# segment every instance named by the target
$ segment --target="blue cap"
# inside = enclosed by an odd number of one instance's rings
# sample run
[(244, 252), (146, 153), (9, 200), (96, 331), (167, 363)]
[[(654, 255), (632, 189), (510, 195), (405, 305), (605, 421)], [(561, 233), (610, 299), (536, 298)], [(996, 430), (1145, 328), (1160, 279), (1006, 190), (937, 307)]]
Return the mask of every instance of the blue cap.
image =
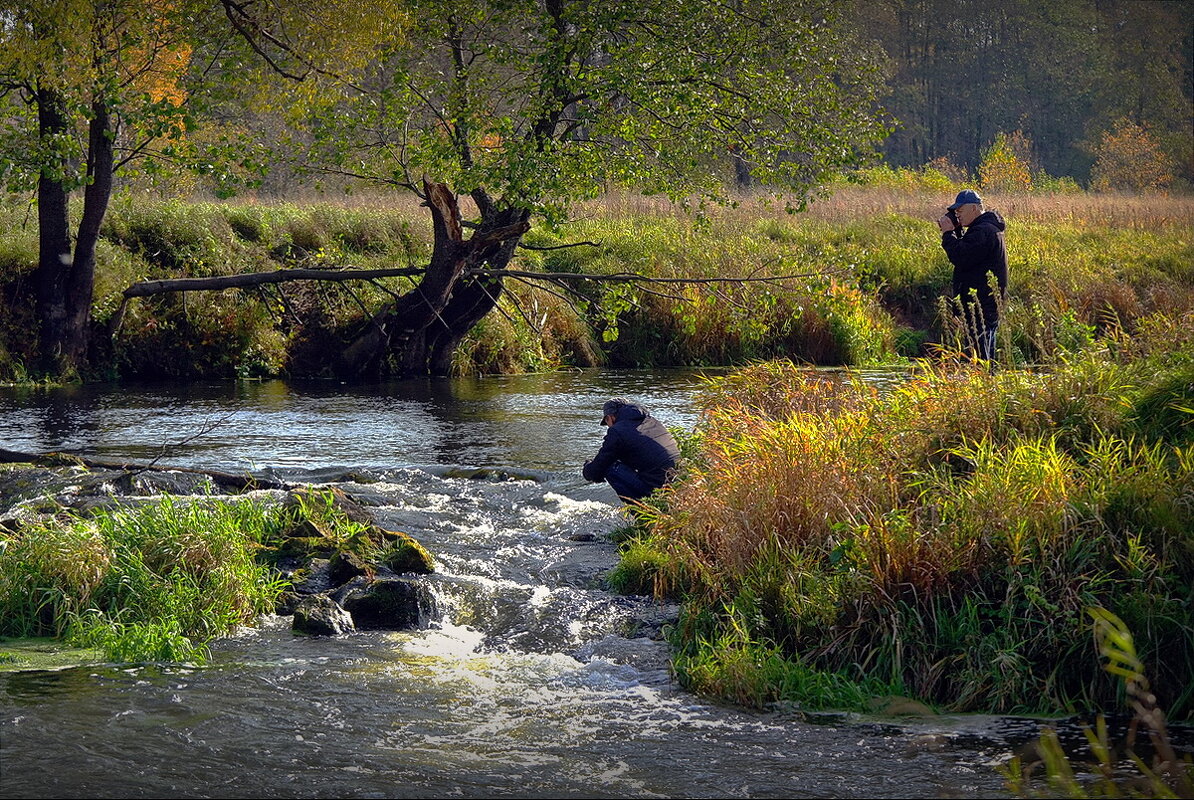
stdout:
[(954, 210), (963, 205), (970, 204), (982, 204), (982, 199), (975, 191), (968, 189), (959, 192), (953, 204), (947, 207), (950, 210)]

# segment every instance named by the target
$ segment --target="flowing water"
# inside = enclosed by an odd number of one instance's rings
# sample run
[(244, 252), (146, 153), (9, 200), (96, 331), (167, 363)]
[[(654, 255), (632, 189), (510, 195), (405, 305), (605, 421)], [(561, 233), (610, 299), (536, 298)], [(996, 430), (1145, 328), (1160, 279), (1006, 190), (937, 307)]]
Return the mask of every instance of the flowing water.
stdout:
[(290, 481), (338, 485), (369, 506), (384, 526), (413, 533), (438, 557), (434, 583), (444, 618), (429, 630), (316, 638), (294, 635), (282, 618), (216, 643), (208, 665), (118, 665), (0, 674), (0, 795), (7, 797), (604, 797), (987, 797), (1007, 794), (995, 766), (1037, 731), (1037, 722), (1012, 718), (957, 716), (899, 719), (777, 711), (760, 714), (712, 704), (680, 690), (668, 672), (668, 649), (658, 635), (677, 610), (646, 598), (613, 596), (602, 589), (601, 574), (614, 563), (615, 549), (604, 536), (622, 519), (612, 491), (579, 478), (580, 464), (600, 446), (600, 403), (617, 394), (640, 400), (668, 425), (692, 428), (699, 380), (692, 372), (602, 372), (519, 377), (391, 382), (374, 385), (251, 383), (192, 386), (0, 390), (0, 447), (26, 451), (69, 451), (92, 457), (264, 474)]

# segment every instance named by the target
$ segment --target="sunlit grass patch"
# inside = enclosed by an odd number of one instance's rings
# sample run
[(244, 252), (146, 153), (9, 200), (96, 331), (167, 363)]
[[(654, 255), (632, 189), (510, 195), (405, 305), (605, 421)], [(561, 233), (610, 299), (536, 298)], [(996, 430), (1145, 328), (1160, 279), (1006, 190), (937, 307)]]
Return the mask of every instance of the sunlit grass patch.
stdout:
[(208, 642), (272, 610), (283, 583), (255, 558), (257, 551), (279, 525), (280, 513), (246, 501), (185, 503), (168, 498), (148, 504), (98, 513), (93, 517), (67, 516), (26, 526), (3, 537), (4, 556), (0, 563), (0, 635), (25, 636), (53, 635), (82, 646), (102, 648), (113, 660), (194, 660), (202, 657)]
[[(1087, 606), (1112, 608), (1141, 635), (1141, 647), (1157, 666), (1154, 684), (1176, 714), (1194, 710), (1194, 632), (1188, 605), (1194, 579), (1194, 467), (1185, 416), (1190, 345), (1181, 335), (1145, 343), (1123, 335), (1107, 347), (1086, 349), (1053, 371), (991, 373), (962, 364), (923, 368), (887, 394), (780, 363), (757, 365), (713, 382), (703, 395), (707, 409), (700, 425), (701, 451), (621, 570), (651, 575), (650, 585), (687, 599), (691, 618), (703, 621), (681, 632), (682, 674), (697, 689), (736, 700), (777, 694), (754, 686), (764, 672), (739, 669), (753, 657), (758, 665), (780, 659), (859, 685), (869, 681), (951, 709), (1050, 713), (1111, 701), (1111, 688), (1085, 655)], [(794, 683), (811, 687), (806, 702), (819, 708), (818, 682)]]

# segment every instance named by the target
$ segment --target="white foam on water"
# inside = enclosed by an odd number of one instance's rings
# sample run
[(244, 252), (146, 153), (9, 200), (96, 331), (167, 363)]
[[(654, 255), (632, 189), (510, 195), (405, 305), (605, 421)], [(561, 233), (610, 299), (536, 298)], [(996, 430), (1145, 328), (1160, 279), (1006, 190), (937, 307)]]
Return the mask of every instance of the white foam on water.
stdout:
[(403, 649), (412, 653), (444, 659), (464, 659), (474, 656), (482, 647), (484, 640), (484, 633), (471, 627), (444, 622), (438, 628), (430, 629), (415, 637), (403, 637)]

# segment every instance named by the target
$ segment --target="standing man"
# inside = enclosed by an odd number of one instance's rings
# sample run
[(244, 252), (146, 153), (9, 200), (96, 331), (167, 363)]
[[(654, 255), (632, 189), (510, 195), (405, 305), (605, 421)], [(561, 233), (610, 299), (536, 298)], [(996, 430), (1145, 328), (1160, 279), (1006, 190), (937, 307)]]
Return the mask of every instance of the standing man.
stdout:
[(673, 437), (664, 425), (650, 415), (645, 408), (624, 398), (614, 398), (604, 403), (602, 425), (608, 427), (602, 446), (594, 458), (583, 466), (583, 476), (590, 482), (607, 481), (624, 502), (640, 500), (669, 481), (673, 476), (679, 457), (679, 448)]
[[(942, 246), (953, 266), (952, 295), (955, 300), (954, 311), (963, 317), (969, 351), (980, 359), (994, 361), (995, 343), (1000, 311), (1005, 301), (1008, 281), (1008, 262), (1004, 238), (1005, 222), (998, 212), (984, 210), (982, 198), (974, 191), (967, 189), (960, 192), (946, 214), (937, 221), (942, 233)], [(987, 279), (988, 272), (995, 276), (999, 293), (998, 299)]]

